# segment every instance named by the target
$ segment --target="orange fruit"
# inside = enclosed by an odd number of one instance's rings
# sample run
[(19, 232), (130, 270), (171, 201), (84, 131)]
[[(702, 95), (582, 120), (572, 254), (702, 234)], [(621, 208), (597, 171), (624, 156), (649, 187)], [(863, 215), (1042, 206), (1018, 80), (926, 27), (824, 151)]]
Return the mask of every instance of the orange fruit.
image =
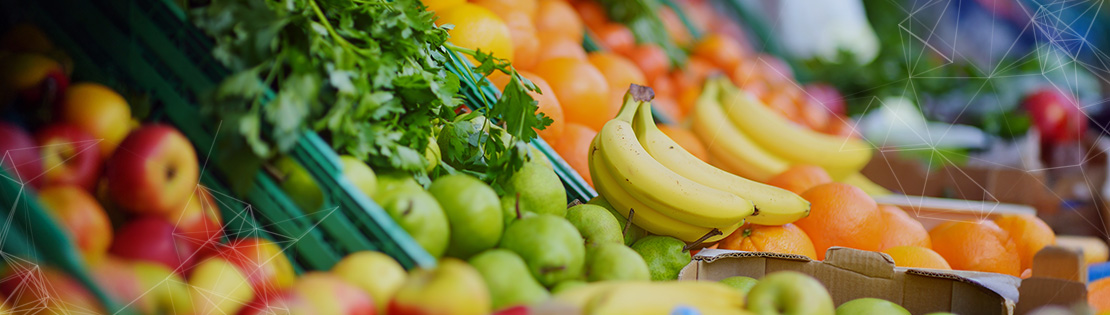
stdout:
[(609, 98), (609, 86), (605, 77), (599, 70), (587, 61), (570, 58), (555, 58), (540, 63), (532, 72), (546, 80), (550, 85), (563, 110), (566, 121), (578, 123), (598, 131), (610, 119), (616, 115), (616, 111), (602, 102)]
[(518, 69), (530, 69), (535, 65), (540, 49), (540, 41), (532, 21), (531, 15), (523, 10), (502, 5), (499, 0), (485, 1), (474, 2), (493, 12), (504, 21), (509, 30), (513, 48), (513, 65)]
[(788, 224), (780, 226), (765, 226), (746, 223), (730, 235), (718, 242), (719, 249), (724, 249), (759, 252), (768, 252), (801, 255), (813, 259), (817, 259), (816, 251), (811, 240), (804, 231), (792, 224)]
[(762, 99), (766, 106), (782, 116), (796, 123), (801, 121), (800, 114), (797, 107), (789, 95), (782, 93), (771, 93), (766, 95)]
[(728, 23), (735, 24), (729, 19), (720, 19), (716, 10), (709, 1), (687, 1), (682, 4), (683, 11), (686, 15), (689, 21), (694, 25), (697, 30), (704, 33), (712, 30), (723, 24)]
[[(544, 79), (532, 73), (524, 71), (517, 71), (521, 76), (531, 81), (539, 89), (540, 93), (534, 92), (528, 92), (538, 103), (538, 112), (541, 112), (554, 121), (544, 129), (537, 131), (540, 137), (544, 139), (550, 146), (554, 147), (558, 142), (565, 128), (565, 120), (563, 111), (550, 86)], [(510, 80), (509, 76), (504, 74), (499, 71), (495, 71), (489, 78), (493, 84), (503, 90)]]
[(649, 81), (668, 72), (671, 66), (670, 60), (664, 50), (658, 46), (653, 44), (645, 44), (643, 45), (638, 45), (631, 50), (624, 56), (633, 61), (640, 69)]
[(578, 38), (568, 37), (562, 34), (544, 31), (538, 34), (540, 45), (539, 55), (536, 59), (538, 63), (542, 63), (548, 60), (558, 58), (572, 58), (582, 60), (586, 59), (587, 55)]
[(684, 47), (689, 45), (693, 41), (690, 32), (675, 12), (669, 7), (664, 6), (659, 9), (657, 13), (665, 29), (675, 43)]
[(1021, 262), (1021, 269), (1031, 268), (1035, 254), (1046, 246), (1055, 244), (1056, 237), (1054, 231), (1043, 221), (1034, 215), (1003, 215), (993, 220), (1002, 230), (1007, 232), (1018, 248), (1018, 252)]
[(901, 208), (895, 206), (885, 205), (880, 205), (879, 209), (882, 215), (882, 224), (884, 227), (884, 232), (881, 238), (879, 248), (883, 250), (901, 246), (914, 246), (926, 248), (931, 248), (932, 244), (927, 231), (920, 222), (913, 218)]
[(621, 56), (608, 52), (590, 52), (587, 57), (588, 61), (604, 75), (610, 89), (606, 105), (610, 106), (610, 112), (614, 113), (618, 112), (622, 104), (624, 94), (629, 88), (630, 84), (647, 85), (647, 81), (635, 64)]
[(960, 221), (947, 222), (933, 228), (929, 233), (935, 251), (945, 258), (953, 269), (1001, 273), (1019, 277), (1021, 270), (1021, 263), (1017, 246), (1007, 233), (993, 222), (984, 220), (976, 222)]
[(762, 73), (764, 78), (773, 86), (776, 86), (780, 84), (791, 84), (794, 80), (793, 70), (786, 62), (772, 55), (764, 54), (760, 54), (755, 58), (754, 63), (761, 68), (760, 72)]
[(720, 69), (705, 59), (697, 56), (691, 56), (688, 60), (685, 67), (671, 72), (671, 78), (676, 90), (680, 91), (693, 88), (700, 92), (703, 81), (708, 77), (716, 72), (720, 72)]
[(743, 60), (734, 68), (725, 68), (732, 70), (729, 74), (730, 78), (735, 85), (746, 90), (751, 84), (762, 83), (766, 82), (764, 78), (763, 68), (758, 66), (759, 60)]
[(654, 90), (656, 96), (659, 97), (675, 98), (675, 91), (673, 83), (669, 75), (660, 75), (650, 82), (649, 86)]
[(928, 248), (916, 246), (898, 246), (881, 251), (891, 256), (896, 266), (900, 267), (937, 269), (948, 270), (952, 269), (942, 256), (934, 251)]
[[(513, 44), (509, 28), (504, 21), (490, 10), (474, 4), (464, 3), (442, 11), (437, 11), (440, 17), (437, 21), (438, 25), (451, 24), (455, 27), (449, 31), (450, 36), (449, 41), (454, 44), (464, 48), (480, 50), (491, 53), (494, 57), (512, 61), (514, 56)], [(472, 62), (476, 62), (470, 56), (466, 56)]]
[(503, 9), (507, 11), (520, 11), (525, 13), (529, 18), (529, 20), (533, 19), (537, 14), (538, 5), (537, 0), (473, 0), (472, 3), (488, 8), (496, 12), (500, 9)]
[(829, 174), (822, 167), (811, 165), (793, 165), (785, 171), (771, 178), (766, 184), (785, 189), (795, 193), (800, 194), (812, 188), (822, 184), (833, 182)]
[(814, 244), (818, 259), (823, 260), (826, 252), (830, 247), (839, 246), (871, 251), (878, 251), (878, 241), (883, 231), (880, 224), (882, 217), (874, 200), (859, 188), (846, 184), (836, 182), (819, 185), (806, 191), (800, 195), (811, 203), (810, 215), (794, 223), (809, 235)]
[(459, 5), (465, 4), (467, 0), (424, 0), (420, 1), (427, 6), (427, 10), (439, 13), (442, 11), (453, 8)]
[(795, 103), (798, 108), (799, 118), (803, 124), (812, 130), (818, 131), (825, 130), (829, 124), (832, 117), (828, 109), (821, 105), (818, 101), (808, 97), (804, 97)]
[(591, 143), (597, 132), (591, 128), (577, 123), (568, 122), (565, 127), (564, 133), (554, 148), (557, 153), (572, 167), (578, 172), (587, 183), (593, 186), (592, 179), (589, 170), (588, 156)]
[(658, 113), (674, 121), (683, 121), (685, 118), (685, 113), (681, 111), (677, 103), (674, 99), (667, 97), (657, 97), (652, 101), (652, 105)]
[(537, 9), (537, 18), (534, 20), (536, 29), (541, 32), (548, 31), (556, 32), (564, 36), (578, 39), (580, 42), (584, 35), (584, 29), (583, 22), (576, 11), (566, 2), (550, 0), (540, 0)]
[(689, 130), (680, 128), (676, 128), (663, 124), (658, 124), (658, 128), (666, 135), (677, 143), (684, 149), (693, 155), (704, 161), (708, 161), (709, 157), (708, 152), (705, 146), (695, 134)]
[(595, 31), (596, 32), (600, 27), (609, 23), (610, 21), (604, 8), (598, 3), (594, 1), (580, 1), (573, 4), (573, 8), (575, 9), (585, 26)]
[(1110, 312), (1110, 278), (1103, 278), (1092, 282), (1088, 286), (1088, 301), (1091, 307), (1097, 312)]
[(693, 48), (693, 54), (704, 58), (719, 67), (726, 69), (734, 69), (741, 63), (743, 56), (743, 51), (740, 44), (732, 38), (721, 34), (712, 33), (703, 37)]
[(827, 126), (822, 132), (826, 134), (842, 136), (844, 137), (861, 138), (861, 136), (855, 128), (854, 122), (850, 118), (838, 115), (836, 116), (832, 116)]
[(623, 55), (629, 53), (635, 47), (636, 43), (634, 35), (628, 28), (621, 24), (617, 23), (607, 23), (593, 29), (597, 40), (600, 41), (600, 45), (610, 51)]

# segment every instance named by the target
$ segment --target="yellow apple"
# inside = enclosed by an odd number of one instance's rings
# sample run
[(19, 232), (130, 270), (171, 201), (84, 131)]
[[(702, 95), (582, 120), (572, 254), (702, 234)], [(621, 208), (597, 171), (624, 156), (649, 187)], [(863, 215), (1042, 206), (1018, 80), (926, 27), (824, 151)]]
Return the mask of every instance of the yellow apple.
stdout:
[(333, 266), (332, 272), (352, 284), (369, 294), (374, 301), (378, 312), (384, 314), (389, 301), (397, 290), (405, 281), (406, 273), (402, 266), (394, 259), (380, 252), (368, 251), (352, 253)]
[(442, 260), (436, 269), (420, 269), (414, 270), (392, 299), (388, 308), (388, 315), (428, 314), (482, 315), (491, 313), (491, 298), (482, 277), (478, 271), (463, 261), (453, 258), (447, 258)]
[(195, 314), (235, 314), (256, 296), (250, 284), (246, 275), (241, 272), (235, 265), (222, 258), (216, 257), (210, 257), (195, 266), (189, 278), (190, 294)]

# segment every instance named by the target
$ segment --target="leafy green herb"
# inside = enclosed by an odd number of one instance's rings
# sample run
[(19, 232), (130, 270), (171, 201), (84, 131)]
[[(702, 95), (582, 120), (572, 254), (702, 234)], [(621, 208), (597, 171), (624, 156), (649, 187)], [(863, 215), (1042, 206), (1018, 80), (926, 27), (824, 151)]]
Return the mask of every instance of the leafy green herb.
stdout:
[[(194, 10), (195, 23), (217, 41), (213, 54), (233, 72), (218, 88), (206, 105), (206, 112), (222, 119), (233, 121), (235, 130), (245, 138), (256, 155), (267, 157), (291, 149), (305, 128), (317, 130), (339, 153), (353, 155), (376, 168), (397, 169), (419, 174), (424, 173), (430, 162), (424, 156), (430, 139), (441, 137), (440, 141), (481, 148), (500, 158), (466, 161), (481, 164), (485, 169), (516, 170), (523, 158), (518, 149), (501, 141), (488, 141), (492, 135), (455, 134), (437, 135), (435, 129), (459, 123), (455, 113), (460, 104), (460, 78), (446, 68), (452, 61), (447, 28), (435, 26), (435, 15), (417, 0), (213, 0), (210, 5)], [(508, 136), (525, 143), (536, 137), (535, 128), (543, 128), (552, 121), (536, 112), (536, 103), (526, 92), (536, 88), (514, 72), (507, 62), (482, 53), (467, 51), (483, 62), (476, 68), (485, 74), (497, 70), (512, 74), (514, 80), (502, 97), (486, 114), (508, 126)], [(444, 161), (457, 161), (456, 150), (443, 150)], [(445, 165), (444, 172), (456, 172), (458, 167)], [(272, 95), (267, 94), (267, 86), (277, 92)]]

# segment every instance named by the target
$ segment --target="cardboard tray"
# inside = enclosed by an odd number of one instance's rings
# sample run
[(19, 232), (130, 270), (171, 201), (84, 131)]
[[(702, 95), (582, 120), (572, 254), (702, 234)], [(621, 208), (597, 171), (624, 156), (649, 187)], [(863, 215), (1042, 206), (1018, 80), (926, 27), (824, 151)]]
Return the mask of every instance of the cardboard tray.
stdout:
[(769, 273), (787, 270), (800, 272), (817, 278), (829, 291), (836, 305), (858, 298), (871, 297), (884, 299), (901, 305), (914, 314), (924, 314), (934, 312), (952, 312), (958, 314), (1021, 314), (1044, 305), (1069, 305), (1086, 301), (1086, 288), (1082, 280), (1086, 271), (1078, 253), (1058, 247), (1049, 247), (1039, 252), (1034, 261), (1033, 277), (1026, 279), (996, 273), (923, 269), (895, 267), (891, 257), (882, 253), (833, 246), (827, 251), (825, 261), (816, 261), (803, 256), (786, 254), (710, 249), (700, 251), (679, 274), (679, 281), (715, 281), (734, 276), (746, 276), (758, 279)]

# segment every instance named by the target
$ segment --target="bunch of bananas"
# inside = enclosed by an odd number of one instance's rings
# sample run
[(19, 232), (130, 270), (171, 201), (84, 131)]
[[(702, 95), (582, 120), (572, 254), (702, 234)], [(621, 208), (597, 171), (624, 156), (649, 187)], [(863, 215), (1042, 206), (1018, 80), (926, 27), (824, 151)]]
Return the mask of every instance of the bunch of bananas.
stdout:
[(682, 307), (688, 308), (700, 314), (750, 314), (743, 310), (745, 297), (742, 292), (717, 282), (695, 281), (644, 282), (636, 281), (605, 281), (592, 283), (556, 293), (554, 300), (581, 308), (583, 314), (660, 314), (664, 315), (675, 314), (673, 311)]
[(654, 234), (672, 236), (687, 242), (715, 242), (734, 232), (745, 220), (758, 224), (777, 225), (789, 223), (809, 215), (809, 203), (794, 193), (737, 176), (706, 163), (688, 152), (660, 131), (654, 123), (649, 102), (654, 95), (650, 88), (633, 85), (625, 96), (623, 105), (617, 117), (606, 123), (592, 142), (589, 157), (590, 171), (598, 191), (620, 213), (634, 224)]
[(708, 81), (693, 110), (692, 124), (694, 133), (707, 145), (712, 164), (738, 175), (758, 181), (765, 181), (787, 169), (790, 165), (797, 164), (817, 165), (825, 169), (834, 179), (856, 184), (866, 184), (870, 182), (857, 173), (870, 161), (872, 150), (870, 145), (858, 139), (823, 134), (795, 124), (762, 104), (759, 100), (750, 94), (737, 88), (724, 77)]

